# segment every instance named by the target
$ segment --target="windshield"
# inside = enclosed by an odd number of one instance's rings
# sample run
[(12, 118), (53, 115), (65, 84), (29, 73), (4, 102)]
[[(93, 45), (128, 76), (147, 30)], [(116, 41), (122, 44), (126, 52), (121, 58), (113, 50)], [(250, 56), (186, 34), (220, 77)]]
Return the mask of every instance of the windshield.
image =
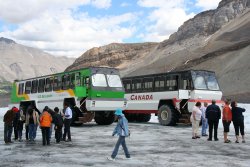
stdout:
[(92, 85), (96, 87), (107, 87), (107, 84), (106, 79), (104, 74), (95, 74), (91, 76), (92, 80)]
[(207, 73), (206, 78), (205, 76), (207, 84), (209, 90), (219, 90), (219, 86), (216, 79), (215, 75), (212, 73)]
[(192, 76), (195, 89), (213, 90), (219, 90), (218, 82), (217, 81), (214, 73), (213, 72), (199, 71), (192, 71)]
[(207, 89), (206, 83), (205, 82), (205, 78), (203, 76), (201, 72), (193, 72), (192, 75), (193, 80), (195, 89)]
[(109, 75), (108, 73), (107, 78), (107, 79), (109, 87), (122, 87), (122, 83), (120, 78), (119, 75)]

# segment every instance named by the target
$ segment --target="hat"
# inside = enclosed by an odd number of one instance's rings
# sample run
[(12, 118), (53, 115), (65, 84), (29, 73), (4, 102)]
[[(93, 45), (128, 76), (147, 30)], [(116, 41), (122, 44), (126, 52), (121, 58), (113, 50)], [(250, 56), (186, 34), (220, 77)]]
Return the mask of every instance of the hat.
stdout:
[(14, 107), (13, 106), (12, 111), (17, 112), (20, 110), (16, 107)]
[(115, 115), (122, 115), (123, 113), (122, 114), (122, 109), (118, 108), (117, 110), (116, 108)]

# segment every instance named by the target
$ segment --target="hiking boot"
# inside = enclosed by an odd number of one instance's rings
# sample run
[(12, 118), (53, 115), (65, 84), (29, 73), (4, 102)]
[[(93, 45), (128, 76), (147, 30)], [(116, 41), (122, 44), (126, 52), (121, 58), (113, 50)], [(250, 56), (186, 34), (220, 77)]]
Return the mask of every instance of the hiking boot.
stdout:
[(115, 158), (109, 157), (106, 158), (111, 161), (115, 161)]

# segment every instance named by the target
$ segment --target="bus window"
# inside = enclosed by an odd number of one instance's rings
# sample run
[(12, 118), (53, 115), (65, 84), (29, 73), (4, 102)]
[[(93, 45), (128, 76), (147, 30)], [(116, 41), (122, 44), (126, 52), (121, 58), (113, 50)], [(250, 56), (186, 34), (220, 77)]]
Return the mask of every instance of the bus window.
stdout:
[(81, 84), (80, 73), (76, 73), (75, 78), (76, 79), (75, 84), (76, 86), (80, 86)]
[(132, 92), (141, 92), (142, 90), (142, 79), (136, 79), (132, 80)]
[(153, 78), (144, 78), (143, 81), (143, 91), (146, 92), (154, 90), (153, 89)]
[(53, 90), (56, 91), (60, 90), (61, 86), (61, 80), (59, 76), (55, 76), (54, 78), (53, 85)]
[(207, 86), (209, 90), (219, 90), (219, 86), (216, 78), (214, 73), (205, 72), (207, 73), (205, 73), (205, 77), (207, 84)]
[(107, 74), (107, 79), (109, 87), (114, 87), (119, 88), (117, 87), (122, 87), (122, 83), (120, 78), (119, 75), (113, 75)]
[(46, 80), (45, 91), (48, 92), (52, 91), (53, 77), (49, 77), (51, 78), (46, 78)]
[(131, 80), (124, 80), (123, 83), (125, 90), (125, 92), (130, 93), (131, 91)]
[(31, 92), (31, 81), (27, 81), (25, 84), (25, 94), (30, 94)]
[(197, 89), (204, 89), (202, 90), (207, 89), (207, 86), (205, 82), (205, 79), (202, 72), (197, 71), (193, 71), (192, 74), (193, 83), (196, 90)]
[(104, 74), (93, 74), (91, 78), (92, 84), (94, 87), (107, 87), (107, 84), (106, 79)]
[(70, 80), (70, 88), (73, 89), (75, 88), (75, 74), (73, 73), (69, 76), (71, 77)]
[(165, 80), (164, 76), (158, 76), (160, 77), (155, 77), (154, 84), (154, 90), (156, 91), (160, 91), (164, 90), (165, 86)]
[(167, 79), (166, 84), (166, 89), (170, 91), (177, 90), (178, 90), (178, 82), (179, 76), (177, 75), (170, 75), (172, 76), (167, 76), (166, 79)]
[(39, 81), (38, 92), (40, 93), (44, 92), (45, 80), (46, 79), (39, 79)]
[(18, 95), (22, 95), (23, 93), (24, 87), (24, 83), (19, 83), (18, 90)]
[(192, 89), (192, 84), (191, 86), (192, 81), (191, 83), (191, 77), (190, 73), (183, 73), (182, 75), (181, 73), (180, 88), (181, 89), (188, 90)]
[(64, 90), (69, 89), (70, 83), (70, 76), (68, 75), (64, 75), (62, 78), (62, 89)]
[(84, 82), (87, 88), (89, 87), (90, 83), (89, 77), (86, 77)]
[(32, 83), (31, 93), (37, 93), (38, 87), (38, 80), (33, 80)]

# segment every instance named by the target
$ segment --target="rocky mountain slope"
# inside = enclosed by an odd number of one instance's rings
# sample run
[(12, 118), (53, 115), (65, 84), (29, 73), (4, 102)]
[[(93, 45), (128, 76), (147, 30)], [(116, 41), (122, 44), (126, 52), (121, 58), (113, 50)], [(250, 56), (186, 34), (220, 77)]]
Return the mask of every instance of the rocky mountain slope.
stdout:
[(96, 47), (89, 50), (77, 59), (76, 59), (74, 63), (65, 70), (72, 70), (90, 66), (107, 66), (114, 67), (122, 69), (125, 68), (135, 60), (137, 61), (142, 59), (159, 44), (157, 43), (145, 43), (127, 44), (113, 43), (108, 45), (100, 47)]
[[(171, 35), (169, 39), (158, 44), (154, 44), (146, 47), (142, 47), (141, 50), (136, 50), (136, 54), (130, 54), (133, 44), (119, 44), (121, 49), (117, 54), (116, 44), (112, 44), (102, 47), (103, 52), (93, 52), (93, 54), (84, 53), (74, 64), (70, 66), (67, 70), (78, 67), (82, 65), (86, 66), (91, 65), (100, 65), (117, 67), (121, 69), (121, 74), (127, 76), (156, 73), (176, 70), (193, 69), (201, 69), (212, 70), (216, 72), (222, 90), (225, 97), (232, 97), (243, 102), (250, 102), (250, 88), (249, 84), (250, 80), (250, 63), (249, 65), (250, 57), (250, 0), (222, 0), (219, 4), (217, 9), (203, 12), (197, 15), (193, 18), (187, 21), (179, 28), (177, 32)], [(123, 59), (119, 59), (119, 55), (123, 55)], [(78, 60), (88, 60), (88, 62), (82, 61)], [(125, 49), (121, 46), (127, 46)], [(109, 60), (107, 61), (100, 61), (102, 60)]]
[(7, 82), (11, 82), (16, 79), (23, 79), (40, 76), (49, 74), (57, 72), (61, 72), (65, 70), (66, 67), (73, 63), (74, 59), (65, 57), (56, 57), (37, 49), (25, 46), (18, 44), (14, 41), (6, 38), (0, 37), (0, 60), (1, 58), (0, 65), (0, 83)]

